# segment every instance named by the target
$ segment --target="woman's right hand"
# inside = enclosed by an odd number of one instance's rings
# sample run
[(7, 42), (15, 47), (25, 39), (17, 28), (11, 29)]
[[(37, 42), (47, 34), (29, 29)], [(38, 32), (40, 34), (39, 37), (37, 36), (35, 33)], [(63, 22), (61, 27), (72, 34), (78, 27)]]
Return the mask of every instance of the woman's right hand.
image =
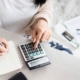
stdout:
[(1, 57), (4, 53), (8, 52), (9, 47), (8, 43), (4, 38), (0, 38), (0, 43), (1, 43), (5, 46), (0, 45), (0, 55)]

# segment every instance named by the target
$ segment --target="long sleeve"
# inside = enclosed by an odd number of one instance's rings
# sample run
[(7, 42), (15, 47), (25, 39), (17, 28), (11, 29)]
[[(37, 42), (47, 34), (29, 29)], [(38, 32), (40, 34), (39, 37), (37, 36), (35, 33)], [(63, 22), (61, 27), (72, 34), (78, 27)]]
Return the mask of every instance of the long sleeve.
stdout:
[(26, 33), (27, 29), (36, 24), (37, 20), (41, 18), (45, 19), (48, 23), (48, 26), (51, 27), (52, 21), (52, 15), (53, 9), (52, 4), (52, 0), (47, 0), (47, 2), (39, 8), (38, 12), (34, 15), (32, 19), (26, 29), (25, 31)]

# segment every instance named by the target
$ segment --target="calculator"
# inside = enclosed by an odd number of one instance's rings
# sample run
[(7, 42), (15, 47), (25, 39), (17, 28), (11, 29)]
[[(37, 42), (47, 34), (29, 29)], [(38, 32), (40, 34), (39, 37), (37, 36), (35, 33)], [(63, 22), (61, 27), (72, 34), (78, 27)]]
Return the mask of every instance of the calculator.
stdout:
[(29, 42), (21, 44), (19, 46), (21, 52), (26, 64), (30, 70), (34, 69), (45, 66), (51, 64), (45, 52), (40, 43), (38, 45), (36, 49), (34, 49), (34, 43), (32, 42)]

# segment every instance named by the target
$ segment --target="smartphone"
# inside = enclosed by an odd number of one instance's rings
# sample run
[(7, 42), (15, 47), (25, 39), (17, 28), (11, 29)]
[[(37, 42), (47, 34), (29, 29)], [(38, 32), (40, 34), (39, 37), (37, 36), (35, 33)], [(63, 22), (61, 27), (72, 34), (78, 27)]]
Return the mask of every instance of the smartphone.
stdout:
[(28, 80), (22, 72), (20, 72), (16, 74), (9, 79), (7, 80)]

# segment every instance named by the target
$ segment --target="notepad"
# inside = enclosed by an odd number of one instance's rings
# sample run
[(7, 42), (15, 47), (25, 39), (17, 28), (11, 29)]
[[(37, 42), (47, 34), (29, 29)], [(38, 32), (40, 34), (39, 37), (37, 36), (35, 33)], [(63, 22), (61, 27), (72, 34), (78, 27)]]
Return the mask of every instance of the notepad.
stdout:
[(1, 75), (14, 71), (22, 68), (22, 64), (19, 56), (17, 50), (13, 41), (9, 41), (9, 52), (4, 54), (3, 56), (0, 56), (0, 75)]

